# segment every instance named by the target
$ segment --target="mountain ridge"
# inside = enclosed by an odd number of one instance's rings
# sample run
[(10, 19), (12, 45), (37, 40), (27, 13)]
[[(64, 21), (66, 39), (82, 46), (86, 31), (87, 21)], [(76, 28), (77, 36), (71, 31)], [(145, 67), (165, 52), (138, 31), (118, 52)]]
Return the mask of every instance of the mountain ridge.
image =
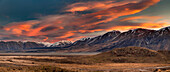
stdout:
[[(90, 51), (94, 52), (98, 51), (102, 52), (100, 51), (107, 51), (112, 49), (115, 48), (123, 47), (132, 46), (144, 47), (155, 50), (170, 50), (170, 45), (168, 45), (170, 42), (170, 27), (166, 27), (159, 30), (155, 30), (147, 29), (140, 28), (127, 31), (118, 33), (118, 34), (110, 34), (113, 35), (113, 37), (106, 39), (108, 38), (102, 39), (104, 40), (108, 40), (106, 41), (105, 42), (96, 44), (97, 43), (92, 43), (91, 41), (96, 42), (99, 40), (95, 41), (92, 41), (96, 39), (96, 38), (100, 38), (100, 37), (108, 34), (109, 32), (105, 34), (103, 35), (92, 38), (89, 38), (91, 39), (87, 41), (87, 40), (82, 42), (78, 42), (81, 44), (77, 45), (74, 45), (69, 48), (70, 51), (73, 52), (81, 52), (81, 50), (84, 51)], [(89, 45), (88, 42), (91, 42)]]
[[(130, 46), (145, 47), (154, 50), (170, 50), (170, 44), (169, 46), (170, 40), (170, 26), (157, 30), (153, 30), (149, 29), (139, 28), (122, 32), (114, 30), (106, 33), (102, 35), (94, 37), (89, 38), (85, 38), (78, 40), (74, 42), (68, 41), (60, 41), (55, 43), (41, 42), (24, 42), (20, 41), (14, 42), (16, 41), (11, 41), (7, 42), (3, 41), (0, 42), (0, 50), (13, 50), (38, 49), (36, 48), (43, 49), (55, 49), (52, 51), (56, 51), (60, 52), (60, 48), (62, 53), (62, 50), (66, 50), (63, 52), (103, 52), (111, 50), (115, 48), (118, 48)], [(46, 52), (45, 50), (44, 52)]]

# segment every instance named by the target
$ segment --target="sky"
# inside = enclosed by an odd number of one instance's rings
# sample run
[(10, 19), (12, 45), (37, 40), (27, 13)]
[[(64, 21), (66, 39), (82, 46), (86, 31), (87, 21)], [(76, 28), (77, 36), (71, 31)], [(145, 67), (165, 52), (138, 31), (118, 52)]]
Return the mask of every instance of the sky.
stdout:
[(170, 0), (0, 0), (0, 40), (7, 41), (31, 41), (50, 42), (52, 43), (63, 40), (75, 41), (82, 38), (98, 36), (103, 34), (109, 31), (117, 30), (122, 31), (126, 31), (132, 29), (140, 28), (153, 29), (157, 29), (155, 30), (165, 27), (170, 26), (170, 8), (169, 10), (170, 4)]

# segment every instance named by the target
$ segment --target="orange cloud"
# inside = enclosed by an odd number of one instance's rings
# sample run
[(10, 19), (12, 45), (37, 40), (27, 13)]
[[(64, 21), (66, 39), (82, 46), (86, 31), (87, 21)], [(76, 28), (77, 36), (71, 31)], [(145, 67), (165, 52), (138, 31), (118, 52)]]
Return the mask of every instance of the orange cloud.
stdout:
[(99, 19), (103, 18), (105, 19), (95, 22), (84, 25), (82, 25), (83, 27), (86, 26), (90, 26), (96, 24), (105, 23), (113, 20), (119, 17), (133, 14), (138, 13), (144, 10), (152, 5), (153, 5), (159, 2), (161, 0), (144, 0), (138, 3), (131, 3), (124, 5), (116, 7), (114, 7), (100, 11), (94, 13), (88, 14), (83, 17), (83, 19), (86, 18), (88, 18), (89, 22), (90, 21), (100, 18)]
[(84, 11), (88, 9), (88, 7), (77, 7), (73, 8), (69, 10), (66, 11), (73, 12), (80, 11)]
[(116, 26), (112, 27), (109, 29), (107, 29), (107, 31), (116, 30), (126, 31), (127, 30), (139, 28), (153, 29), (163, 28), (162, 27), (170, 26), (170, 24), (162, 23), (140, 23), (139, 25), (135, 26)]
[(106, 29), (95, 29), (93, 30), (80, 30), (77, 32), (83, 33), (87, 33), (85, 32), (91, 33), (99, 31), (102, 31)]
[(31, 26), (35, 25), (36, 24), (41, 22), (37, 21), (34, 21), (33, 19), (33, 21), (19, 22), (15, 22), (8, 25), (8, 26), (3, 29), (7, 31), (12, 31), (14, 35), (15, 34), (20, 35), (24, 32), (22, 31), (30, 31), (31, 30)]
[(68, 32), (63, 35), (64, 36), (56, 37), (57, 38), (65, 38), (75, 35), (73, 32), (69, 31)]
[(144, 20), (148, 20), (153, 21), (163, 18), (159, 16), (132, 16), (134, 17), (129, 17), (121, 19), (120, 21), (129, 21), (134, 20), (132, 21), (140, 19)]
[(44, 38), (46, 39), (43, 39), (43, 41), (47, 41), (48, 39), (48, 37)]
[(67, 6), (66, 8), (67, 10), (65, 11), (70, 12), (82, 11), (93, 10), (98, 10), (96, 11), (101, 10), (113, 7), (124, 5), (130, 3), (136, 3), (140, 1), (141, 0), (125, 0), (118, 2), (117, 2), (114, 0), (109, 0), (107, 1), (95, 1), (81, 2), (75, 3)]
[(12, 31), (13, 33), (18, 35), (22, 34), (22, 31), (19, 29), (12, 29)]
[(46, 27), (49, 25), (45, 25), (47, 26), (42, 26), (38, 28), (33, 29), (25, 34), (27, 36), (36, 36), (40, 35), (44, 35), (47, 34), (39, 31)]

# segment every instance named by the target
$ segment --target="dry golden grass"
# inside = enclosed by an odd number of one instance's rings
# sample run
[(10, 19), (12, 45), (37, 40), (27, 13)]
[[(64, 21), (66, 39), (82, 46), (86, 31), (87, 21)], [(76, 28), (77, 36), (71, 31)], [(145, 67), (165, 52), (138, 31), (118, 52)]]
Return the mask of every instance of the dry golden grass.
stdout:
[[(7, 70), (9, 69), (5, 67), (7, 67), (11, 64), (21, 66), (19, 65), (26, 67), (26, 69), (27, 70), (28, 68), (27, 67), (32, 66), (48, 66), (60, 68), (69, 70), (74, 71), (82, 72), (99, 71), (99, 72), (106, 71), (127, 71), (131, 70), (132, 71), (137, 69), (137, 70), (145, 68), (152, 68), (159, 67), (170, 66), (170, 64), (166, 64), (150, 63), (98, 63), (90, 65), (78, 64), (68, 64), (60, 63), (50, 62), (46, 61), (48, 62), (32, 61), (28, 60), (14, 59), (17, 58), (28, 58), (43, 59), (49, 58), (50, 59), (62, 59), (63, 57), (60, 58), (61, 57), (46, 57), (42, 58), (44, 57), (32, 56), (2, 56), (4, 57), (0, 57), (0, 63), (9, 63), (5, 65), (7, 66), (0, 66), (1, 67), (0, 69), (3, 70)], [(68, 58), (66, 57), (64, 57), (64, 58)], [(21, 72), (23, 72), (22, 70)]]
[[(61, 72), (62, 70), (67, 72), (71, 71), (86, 72), (109, 72), (138, 72), (142, 71), (153, 72), (158, 66), (159, 68), (161, 67), (163, 68), (170, 67), (170, 63), (159, 62), (159, 61), (165, 61), (164, 60), (159, 60), (160, 57), (161, 58), (166, 57), (166, 59), (170, 61), (169, 54), (170, 53), (166, 53), (166, 54), (163, 53), (161, 54), (155, 51), (144, 49), (142, 49), (143, 51), (148, 53), (141, 53), (137, 51), (142, 51), (140, 50), (135, 50), (137, 54), (134, 54), (137, 56), (134, 56), (133, 52), (131, 53), (129, 53), (130, 49), (122, 52), (121, 52), (122, 50), (114, 50), (110, 52), (107, 52), (96, 55), (78, 56), (0, 56), (0, 72), (43, 72), (41, 71), (46, 72)], [(123, 58), (126, 57), (128, 61), (129, 60), (135, 60), (134, 63), (117, 63), (114, 61), (112, 61), (116, 59), (115, 58)], [(152, 61), (150, 62), (142, 62), (138, 63), (139, 61), (137, 60), (141, 60), (145, 61), (141, 58), (146, 58), (144, 59), (148, 61)], [(158, 61), (158, 62), (154, 62), (153, 63), (154, 59), (158, 59), (154, 61)], [(122, 53), (126, 51), (127, 51), (127, 53)], [(90, 64), (87, 64), (91, 62), (94, 62)], [(130, 54), (126, 55), (128, 53)], [(163, 56), (161, 55), (164, 54), (164, 55)], [(133, 59), (136, 58), (138, 59)], [(151, 54), (148, 54), (149, 53)]]
[(74, 69), (89, 70), (108, 70), (117, 69), (121, 70), (135, 68), (139, 68), (154, 67), (159, 67), (170, 66), (170, 64), (162, 64), (148, 63), (98, 63), (100, 64), (90, 65), (86, 65), (72, 64), (57, 64), (59, 67), (71, 70)]
[(0, 72), (76, 72), (78, 71), (73, 71), (60, 68), (56, 67), (48, 66), (31, 66), (33, 67), (29, 66), (21, 66), (17, 67), (0, 67)]

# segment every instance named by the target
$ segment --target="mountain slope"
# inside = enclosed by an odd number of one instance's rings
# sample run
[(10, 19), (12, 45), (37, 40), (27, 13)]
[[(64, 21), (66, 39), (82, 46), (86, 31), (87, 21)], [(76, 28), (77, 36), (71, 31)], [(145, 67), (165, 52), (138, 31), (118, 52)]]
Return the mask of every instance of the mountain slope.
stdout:
[(0, 41), (0, 50), (3, 51), (11, 51), (9, 50), (14, 51), (12, 50), (20, 51), (34, 49), (39, 48), (43, 48), (41, 49), (46, 48), (51, 48), (58, 47), (56, 48), (61, 47), (66, 47), (71, 45), (73, 43), (69, 41), (60, 41), (53, 44), (48, 42), (31, 42), (27, 41), (29, 42), (15, 41), (10, 41), (4, 42), (6, 41)]
[(92, 38), (87, 38), (80, 40), (77, 41), (73, 43), (74, 44), (67, 49), (70, 49), (70, 51), (80, 52), (80, 51), (84, 52), (85, 51), (96, 51), (102, 48), (101, 45), (105, 43), (110, 41), (110, 40), (115, 38), (119, 35), (120, 35), (121, 32), (119, 31), (112, 31), (107, 33), (103, 35), (102, 35)]
[(20, 42), (12, 41), (7, 42), (1, 41), (0, 44), (0, 50), (21, 50), (33, 48), (40, 47), (44, 47), (44, 44), (42, 44), (34, 42), (24, 42), (18, 41)]
[(92, 38), (89, 38), (82, 41), (77, 41), (69, 48), (70, 52), (77, 52), (86, 51), (90, 52), (101, 51), (99, 52), (111, 50), (114, 48), (124, 47), (131, 46), (146, 47), (150, 49), (157, 50), (170, 50), (170, 27), (166, 27), (159, 30), (153, 30), (138, 28), (139, 29), (130, 30), (126, 32), (122, 32), (122, 33), (118, 31), (109, 32), (103, 35)]

